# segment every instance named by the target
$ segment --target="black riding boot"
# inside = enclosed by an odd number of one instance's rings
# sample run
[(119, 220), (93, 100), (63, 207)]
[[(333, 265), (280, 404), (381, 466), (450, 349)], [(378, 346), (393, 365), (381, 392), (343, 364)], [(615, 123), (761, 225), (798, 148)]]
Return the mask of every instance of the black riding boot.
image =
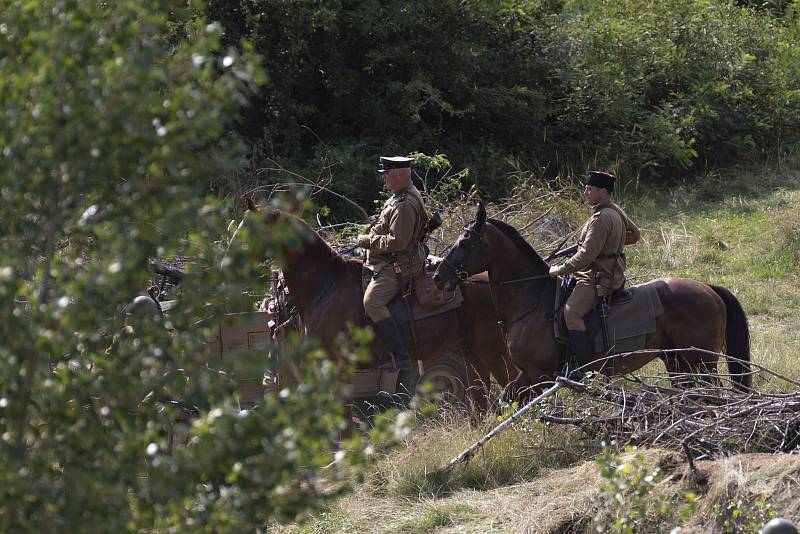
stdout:
[(410, 359), (408, 349), (401, 331), (395, 320), (392, 317), (373, 323), (373, 328), (383, 342), (389, 352), (392, 363), (391, 368), (398, 368)]
[(568, 333), (571, 357), (569, 364), (570, 373), (577, 379), (581, 379), (587, 370), (575, 371), (575, 370), (589, 363), (592, 358), (592, 352), (589, 343), (588, 336), (586, 331), (578, 331), (570, 330)]

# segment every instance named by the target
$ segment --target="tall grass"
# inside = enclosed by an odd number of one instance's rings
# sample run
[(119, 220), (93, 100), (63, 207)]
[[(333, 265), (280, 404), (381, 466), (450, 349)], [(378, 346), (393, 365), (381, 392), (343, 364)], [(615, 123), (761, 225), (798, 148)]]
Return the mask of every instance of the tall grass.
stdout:
[(485, 446), (466, 464), (460, 464), (449, 470), (443, 469), (452, 458), (471, 445), (497, 424), (497, 418), (489, 415), (479, 427), (470, 426), (460, 414), (452, 413), (424, 424), (408, 441), (405, 448), (394, 452), (379, 462), (366, 484), (366, 490), (378, 495), (420, 500), (441, 497), (466, 488), (484, 490), (518, 483), (533, 479), (545, 469), (569, 465), (581, 457), (580, 448), (568, 445), (575, 440), (569, 430), (562, 427), (551, 427), (537, 422), (523, 421), (511, 431), (500, 434)]

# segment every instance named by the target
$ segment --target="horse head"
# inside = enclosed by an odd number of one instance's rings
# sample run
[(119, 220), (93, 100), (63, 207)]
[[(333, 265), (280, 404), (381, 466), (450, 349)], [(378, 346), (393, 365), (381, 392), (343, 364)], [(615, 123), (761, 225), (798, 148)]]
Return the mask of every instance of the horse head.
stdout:
[(464, 227), (462, 232), (452, 245), (447, 254), (435, 272), (433, 279), (439, 289), (450, 289), (461, 281), (466, 280), (468, 276), (485, 271), (488, 269), (486, 245), (485, 241), (482, 239), (485, 231), (487, 218), (486, 210), (483, 204), (479, 203), (475, 220)]

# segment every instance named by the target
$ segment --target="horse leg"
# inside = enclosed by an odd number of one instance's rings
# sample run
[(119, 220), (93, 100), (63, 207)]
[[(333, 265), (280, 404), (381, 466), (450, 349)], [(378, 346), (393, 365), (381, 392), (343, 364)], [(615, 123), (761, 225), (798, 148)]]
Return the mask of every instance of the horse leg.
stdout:
[(687, 352), (677, 352), (665, 355), (664, 361), (672, 383), (674, 387), (685, 389), (693, 386), (700, 385), (705, 381), (702, 379), (707, 377), (707, 382), (714, 386), (720, 386), (720, 381), (717, 375), (717, 357), (701, 352), (689, 351)]
[(673, 353), (664, 353), (663, 360), (671, 382), (674, 387), (680, 389), (687, 389), (692, 387), (695, 383), (695, 379), (694, 375), (695, 371), (694, 366), (690, 364), (685, 353), (673, 352)]
[(521, 371), (512, 383), (514, 387), (509, 389), (506, 399), (510, 397), (519, 401), (521, 405), (527, 402), (544, 389), (545, 384), (554, 380), (559, 372), (559, 357), (561, 348), (556, 341), (552, 331), (552, 325), (545, 320), (531, 328), (517, 331), (508, 336), (508, 351), (514, 364)]
[(659, 348), (685, 349), (666, 353), (664, 360), (675, 384), (685, 387), (700, 383), (707, 376), (711, 377), (706, 380), (714, 385), (719, 385), (719, 379), (716, 375), (718, 358), (717, 353), (722, 350), (725, 339), (725, 304), (711, 287), (692, 280), (670, 278), (657, 281), (657, 288), (665, 313), (656, 319), (657, 331), (655, 336), (648, 336), (648, 347)]

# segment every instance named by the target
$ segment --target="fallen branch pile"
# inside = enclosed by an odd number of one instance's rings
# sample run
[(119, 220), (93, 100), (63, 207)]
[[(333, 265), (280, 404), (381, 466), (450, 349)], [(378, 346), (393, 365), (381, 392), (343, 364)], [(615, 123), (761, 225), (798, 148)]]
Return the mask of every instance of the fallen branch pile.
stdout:
[[(562, 395), (554, 402), (541, 406), (540, 419), (549, 423), (573, 425), (583, 431), (589, 440), (653, 446), (685, 451), (698, 459), (745, 452), (786, 452), (800, 447), (800, 384), (759, 365), (751, 363), (754, 384), (748, 391), (734, 388), (730, 375), (718, 374), (675, 376), (658, 375), (648, 376), (598, 377), (590, 381), (588, 388)], [(720, 354), (720, 363), (728, 358)]]

